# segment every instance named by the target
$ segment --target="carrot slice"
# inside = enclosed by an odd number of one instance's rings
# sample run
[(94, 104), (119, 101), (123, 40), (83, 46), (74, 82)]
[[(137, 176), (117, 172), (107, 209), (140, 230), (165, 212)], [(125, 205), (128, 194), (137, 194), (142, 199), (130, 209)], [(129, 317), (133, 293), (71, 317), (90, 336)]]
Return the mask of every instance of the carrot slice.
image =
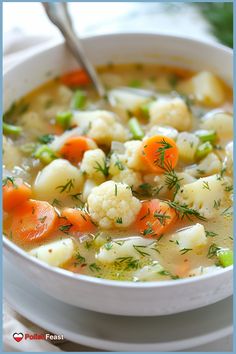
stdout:
[(82, 210), (70, 208), (66, 208), (62, 211), (61, 215), (67, 223), (67, 225), (70, 224), (71, 226), (69, 232), (94, 232), (96, 228), (91, 219), (90, 215), (84, 211)]
[(141, 149), (141, 153), (143, 160), (152, 172), (162, 173), (167, 170), (174, 169), (178, 161), (178, 155), (179, 155), (177, 146), (174, 140), (168, 137), (164, 136), (153, 136), (143, 141)]
[(12, 236), (13, 240), (17, 243), (28, 245), (35, 242), (41, 242), (46, 240), (51, 234), (55, 230), (57, 218), (57, 215), (54, 209), (48, 202), (35, 200), (30, 199), (21, 205), (14, 209), (13, 215), (12, 230)]
[(25, 184), (21, 178), (9, 178), (9, 177), (4, 180), (3, 187), (3, 207), (4, 211), (9, 212), (11, 212), (14, 208), (23, 203), (30, 198), (32, 194), (31, 187)]
[(169, 206), (168, 204), (157, 199), (150, 200), (144, 201), (143, 200), (141, 209), (136, 219), (135, 225), (140, 233), (147, 237), (160, 237), (163, 233), (167, 231), (170, 226), (175, 222), (177, 217), (174, 209)]
[(61, 81), (64, 85), (72, 87), (76, 87), (85, 86), (89, 84), (90, 83), (90, 79), (86, 72), (82, 69), (78, 69), (78, 70), (73, 71), (61, 76)]
[(63, 158), (68, 159), (71, 163), (75, 164), (80, 163), (82, 159), (85, 151), (89, 150), (95, 146), (95, 144), (92, 139), (83, 136), (79, 136), (77, 137), (72, 137), (67, 139), (65, 143), (62, 147), (59, 152)]

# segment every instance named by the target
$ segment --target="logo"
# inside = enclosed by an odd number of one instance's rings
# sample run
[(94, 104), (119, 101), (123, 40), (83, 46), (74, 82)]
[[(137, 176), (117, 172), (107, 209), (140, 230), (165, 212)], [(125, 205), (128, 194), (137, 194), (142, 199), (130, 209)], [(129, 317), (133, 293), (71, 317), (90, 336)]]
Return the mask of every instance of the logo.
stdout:
[(12, 334), (13, 338), (16, 342), (21, 342), (22, 339), (27, 340), (47, 340), (53, 341), (58, 340), (56, 341), (64, 340), (64, 335), (60, 334), (40, 333), (42, 334), (34, 333), (35, 334), (26, 333), (24, 334), (20, 332), (18, 333), (16, 332)]
[(13, 335), (13, 337), (16, 342), (20, 342), (24, 337), (23, 333), (16, 333), (16, 331)]

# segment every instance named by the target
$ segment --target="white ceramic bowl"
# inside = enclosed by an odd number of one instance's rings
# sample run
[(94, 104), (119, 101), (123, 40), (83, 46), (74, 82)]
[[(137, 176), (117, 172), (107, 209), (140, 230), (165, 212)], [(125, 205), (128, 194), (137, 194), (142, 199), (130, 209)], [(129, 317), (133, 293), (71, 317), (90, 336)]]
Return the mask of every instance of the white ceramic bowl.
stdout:
[[(139, 316), (148, 316), (172, 314), (200, 307), (216, 302), (232, 294), (232, 281), (233, 267), (229, 267), (215, 273), (192, 278), (174, 281), (137, 283), (106, 280), (76, 274), (57, 268), (53, 268), (29, 256), (21, 249), (4, 237), (4, 254), (17, 269), (21, 269), (32, 282), (41, 289), (52, 296), (65, 302), (80, 307), (104, 313)], [(114, 34), (87, 38), (84, 43), (87, 52), (94, 64), (98, 65), (110, 62), (119, 63), (135, 62), (158, 63), (188, 68), (195, 70), (207, 69), (216, 73), (229, 84), (232, 85), (233, 60), (232, 50), (217, 44), (208, 44), (189, 39), (155, 34)], [(21, 62), (5, 73), (4, 78), (4, 108), (7, 109), (13, 101), (24, 95), (50, 78), (75, 68), (76, 64), (63, 43), (52, 45)]]

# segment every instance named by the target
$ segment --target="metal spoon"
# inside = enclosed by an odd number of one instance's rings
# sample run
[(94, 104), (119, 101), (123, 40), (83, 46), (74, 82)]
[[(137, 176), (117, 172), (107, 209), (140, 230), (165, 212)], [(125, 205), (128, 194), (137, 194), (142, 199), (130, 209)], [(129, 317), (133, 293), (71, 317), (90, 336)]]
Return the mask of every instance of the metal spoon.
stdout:
[(68, 11), (67, 2), (55, 2), (51, 3), (45, 2), (41, 2), (48, 16), (51, 21), (61, 32), (64, 38), (69, 49), (72, 53), (76, 59), (85, 70), (89, 76), (95, 87), (100, 97), (106, 97), (106, 91), (95, 70), (93, 66), (87, 56), (84, 50), (81, 40), (77, 36), (75, 32), (73, 27), (71, 18)]
[[(97, 74), (95, 69), (88, 58), (85, 52), (81, 41), (76, 34), (73, 27), (71, 18), (68, 11), (67, 2), (58, 2), (54, 3), (41, 2), (50, 20), (61, 32), (64, 38), (69, 49), (72, 53), (76, 59), (85, 70), (89, 76), (95, 87), (100, 97), (108, 99), (111, 106), (115, 106), (116, 103), (113, 97), (112, 91), (107, 93), (100, 79)], [(119, 87), (120, 90), (147, 98), (155, 97), (156, 93), (150, 90), (132, 88), (130, 87)]]

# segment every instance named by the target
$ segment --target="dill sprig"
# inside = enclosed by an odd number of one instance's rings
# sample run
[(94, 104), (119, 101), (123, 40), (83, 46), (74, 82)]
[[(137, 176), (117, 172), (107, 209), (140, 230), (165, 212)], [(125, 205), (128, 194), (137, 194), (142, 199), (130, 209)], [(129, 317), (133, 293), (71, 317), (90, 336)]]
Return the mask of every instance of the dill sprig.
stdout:
[(205, 217), (201, 215), (198, 211), (192, 208), (189, 208), (187, 204), (179, 204), (178, 202), (170, 201), (166, 201), (167, 204), (174, 209), (177, 215), (181, 220), (186, 217), (188, 220), (192, 221), (192, 217), (198, 218), (200, 220), (205, 221), (206, 219)]
[(94, 166), (94, 169), (97, 171), (95, 172), (99, 172), (102, 173), (106, 178), (109, 174), (109, 169), (106, 159), (103, 159), (103, 164), (101, 164), (97, 161), (95, 161), (96, 166)]
[(157, 149), (156, 154), (157, 156), (155, 161), (154, 159), (154, 164), (155, 164), (160, 167), (163, 168), (165, 167), (165, 154), (168, 149), (172, 148), (172, 145), (169, 143), (163, 138), (159, 144), (160, 144), (160, 147)]
[(65, 193), (69, 193), (71, 190), (72, 189), (74, 188), (74, 179), (69, 179), (67, 183), (64, 185), (63, 185), (56, 187), (56, 189), (60, 189), (60, 193), (67, 192)]

